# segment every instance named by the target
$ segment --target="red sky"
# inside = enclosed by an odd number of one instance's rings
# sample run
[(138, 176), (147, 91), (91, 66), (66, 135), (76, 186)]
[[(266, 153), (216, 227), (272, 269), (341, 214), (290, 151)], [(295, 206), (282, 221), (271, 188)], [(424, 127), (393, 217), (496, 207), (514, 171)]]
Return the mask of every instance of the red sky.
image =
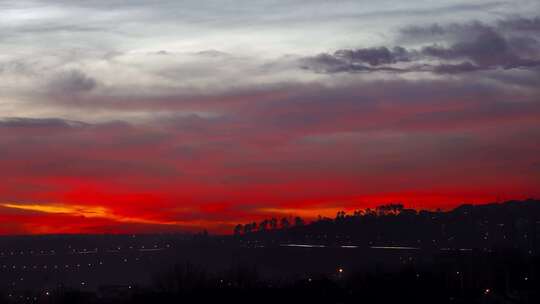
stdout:
[[(109, 123), (81, 125), (62, 121), (32, 120), (6, 120), (0, 128), (2, 196), (0, 233), (76, 233), (181, 231), (207, 228), (215, 232), (226, 232), (235, 223), (293, 214), (313, 219), (318, 215), (334, 216), (337, 210), (353, 210), (390, 202), (402, 202), (413, 208), (450, 208), (461, 203), (481, 203), (504, 199), (539, 197), (540, 167), (538, 161), (540, 132), (537, 108), (534, 103), (523, 102), (524, 109), (493, 114), (489, 109), (507, 106), (491, 100), (492, 96), (472, 96), (479, 100), (466, 106), (467, 113), (458, 106), (449, 110), (446, 103), (459, 104), (459, 92), (453, 91), (456, 100), (435, 102), (425, 107), (412, 105), (404, 110), (393, 99), (353, 111), (349, 102), (337, 99), (332, 104), (314, 103), (302, 112), (296, 112), (293, 98), (286, 109), (272, 105), (259, 107), (256, 95), (244, 101), (242, 107), (229, 109), (230, 116), (213, 118), (184, 117), (141, 124)], [(415, 89), (429, 91), (434, 88), (423, 84)], [(333, 111), (337, 102), (345, 110)], [(428, 119), (430, 114), (441, 118), (437, 120)], [(385, 83), (387, 89), (397, 84)]]

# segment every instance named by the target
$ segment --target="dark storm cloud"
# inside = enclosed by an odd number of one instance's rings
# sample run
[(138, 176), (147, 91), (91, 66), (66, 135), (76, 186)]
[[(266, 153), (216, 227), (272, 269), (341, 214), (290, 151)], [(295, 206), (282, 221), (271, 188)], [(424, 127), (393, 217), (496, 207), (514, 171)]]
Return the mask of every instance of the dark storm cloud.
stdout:
[(405, 49), (401, 47), (396, 47), (392, 49), (385, 47), (379, 47), (377, 48), (368, 48), (351, 50), (345, 49), (338, 50), (332, 54), (322, 54), (312, 57), (304, 58), (301, 63), (301, 68), (310, 69), (320, 72), (334, 73), (339, 72), (358, 72), (381, 71), (391, 71), (398, 72), (402, 69), (386, 66), (388, 65), (400, 62), (406, 62), (410, 61), (411, 54)]
[(403, 61), (410, 61), (410, 56), (406, 49), (400, 47), (396, 47), (391, 50), (386, 47), (379, 47), (377, 48), (368, 48), (352, 50), (339, 50), (334, 53), (334, 57), (353, 63), (366, 63), (372, 66), (377, 66), (385, 64), (391, 64)]
[[(331, 54), (321, 54), (303, 59), (301, 64), (303, 68), (325, 73), (386, 71), (391, 72), (408, 72), (429, 71), (439, 74), (454, 74), (499, 68), (505, 69), (524, 68), (531, 68), (540, 66), (540, 29), (538, 25), (540, 18), (531, 19), (509, 19), (492, 26), (478, 22), (474, 22), (466, 24), (452, 24), (445, 26), (436, 24), (424, 27), (410, 27), (402, 30), (402, 40), (413, 40), (419, 37), (432, 40), (425, 41), (432, 43), (419, 49), (408, 49), (398, 46), (391, 49), (387, 47), (350, 49), (344, 49), (338, 50)], [(433, 63), (434, 59), (439, 63)], [(412, 63), (404, 66), (403, 64)]]

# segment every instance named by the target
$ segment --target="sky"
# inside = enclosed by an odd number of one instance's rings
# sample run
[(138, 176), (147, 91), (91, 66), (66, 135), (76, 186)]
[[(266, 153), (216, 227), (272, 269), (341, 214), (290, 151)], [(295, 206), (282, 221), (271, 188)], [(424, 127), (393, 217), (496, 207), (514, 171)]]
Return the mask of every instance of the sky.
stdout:
[(536, 0), (347, 1), (253, 0), (120, 1), (114, 0), (76, 1), (66, 0), (0, 1), (0, 234), (95, 233), (128, 233), (208, 230), (217, 233), (229, 232), (235, 224), (271, 217), (298, 215), (308, 219), (400, 201), (410, 208), (447, 209), (462, 204), (540, 197), (540, 2)]

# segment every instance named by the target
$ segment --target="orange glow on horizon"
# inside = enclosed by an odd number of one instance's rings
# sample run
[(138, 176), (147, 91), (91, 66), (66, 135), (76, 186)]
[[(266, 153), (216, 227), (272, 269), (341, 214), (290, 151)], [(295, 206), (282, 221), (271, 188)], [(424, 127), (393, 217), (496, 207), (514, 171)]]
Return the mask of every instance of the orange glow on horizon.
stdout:
[[(340, 210), (350, 214), (357, 210), (364, 211), (369, 208), (374, 209), (378, 206), (391, 203), (403, 203), (405, 208), (419, 210), (451, 209), (465, 203), (477, 204), (494, 202), (511, 199), (527, 199), (520, 196), (498, 198), (493, 196), (470, 193), (460, 196), (426, 193), (383, 193), (379, 196), (338, 197), (334, 199), (324, 198), (317, 200), (293, 200), (252, 208), (240, 209), (234, 203), (220, 203), (180, 206), (176, 204), (168, 205), (161, 202), (149, 203), (145, 202), (141, 203), (109, 200), (109, 205), (82, 203), (0, 203), (0, 208), (5, 209), (0, 214), (0, 222), (9, 223), (18, 223), (20, 228), (16, 230), (5, 224), (0, 226), (0, 234), (45, 234), (68, 233), (129, 233), (160, 232), (194, 232), (206, 229), (213, 233), (230, 234), (234, 225), (252, 222), (258, 222), (264, 219), (300, 216), (307, 222), (315, 221), (319, 216), (333, 218)], [(236, 203), (241, 206), (242, 202)]]
[(0, 205), (0, 206), (6, 208), (48, 214), (57, 214), (66, 215), (74, 217), (93, 218), (105, 219), (121, 223), (128, 223), (154, 225), (179, 226), (179, 227), (194, 226), (198, 226), (209, 223), (206, 221), (193, 221), (189, 222), (185, 221), (167, 221), (150, 219), (139, 217), (131, 217), (114, 214), (110, 209), (102, 206), (86, 206), (62, 204), (48, 204), (44, 205), (36, 204), (26, 204), (4, 203)]

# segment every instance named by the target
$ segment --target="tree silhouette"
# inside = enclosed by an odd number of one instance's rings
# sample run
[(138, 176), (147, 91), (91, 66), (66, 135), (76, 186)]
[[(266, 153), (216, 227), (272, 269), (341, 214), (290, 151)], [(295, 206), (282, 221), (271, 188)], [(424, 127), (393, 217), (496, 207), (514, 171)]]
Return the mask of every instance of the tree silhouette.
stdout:
[(353, 217), (361, 217), (363, 215), (363, 211), (361, 210), (355, 210), (353, 214)]
[(249, 224), (245, 224), (243, 227), (244, 229), (244, 233), (246, 234), (251, 233), (253, 228), (252, 229), (252, 225), (251, 223), (247, 223)]
[(262, 221), (261, 222), (259, 225), (259, 231), (266, 231), (269, 225), (269, 220), (266, 219)]
[(403, 204), (385, 204), (387, 205), (382, 205), (377, 207), (376, 209), (378, 214), (382, 216), (387, 215), (396, 215), (402, 212), (404, 208)]
[(278, 222), (276, 218), (272, 218), (271, 220), (270, 218), (269, 224), (271, 229), (273, 230), (277, 229), (277, 222)]
[(365, 216), (371, 217), (375, 217), (377, 215), (376, 211), (372, 210), (374, 209), (368, 208), (367, 208), (364, 213)]
[(286, 229), (288, 229), (290, 227), (290, 223), (289, 220), (285, 217), (283, 217), (280, 222), (281, 228)]
[(341, 220), (345, 218), (346, 216), (346, 212), (344, 211), (338, 211), (336, 216), (336, 220)]
[(233, 232), (235, 236), (241, 235), (242, 232), (244, 228), (245, 227), (241, 224), (237, 224), (234, 228)]

